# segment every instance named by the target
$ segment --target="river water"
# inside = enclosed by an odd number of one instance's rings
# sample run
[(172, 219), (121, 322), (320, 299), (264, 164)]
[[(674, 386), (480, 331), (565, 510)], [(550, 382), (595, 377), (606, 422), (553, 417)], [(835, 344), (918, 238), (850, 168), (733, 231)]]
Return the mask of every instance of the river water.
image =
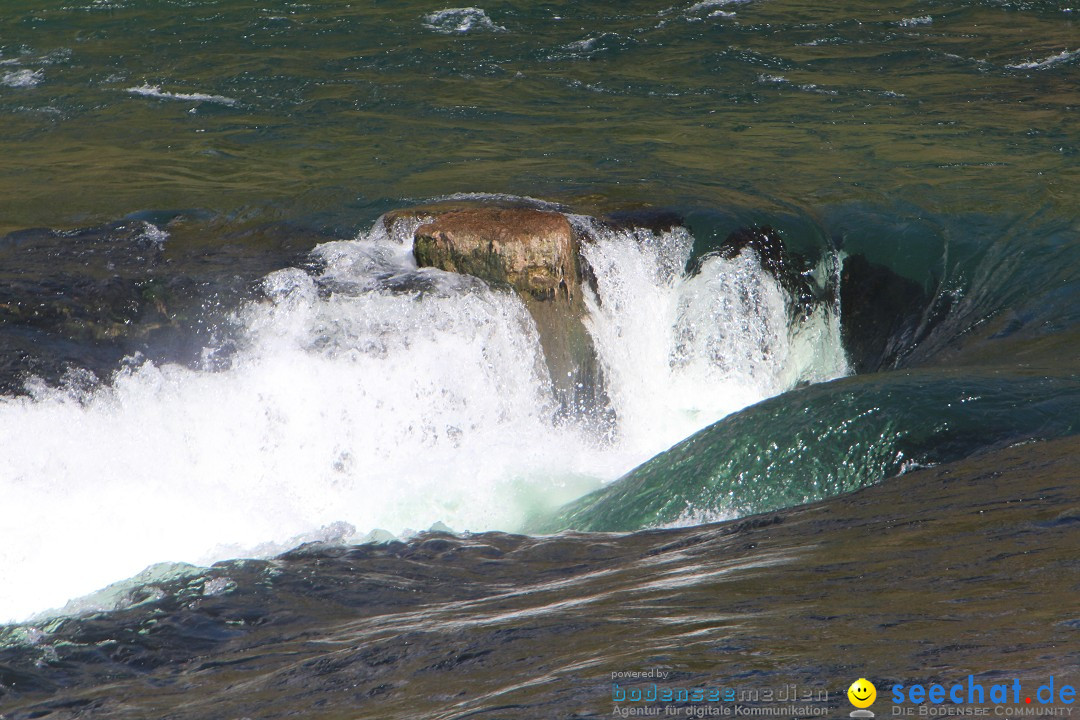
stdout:
[[(846, 712), (845, 687), (862, 675), (885, 687), (937, 679), (1066, 677), (1080, 665), (1076, 603), (1077, 432), (1080, 428), (1079, 8), (1042, 0), (802, 3), (792, 0), (499, 4), (454, 9), (426, 2), (281, 2), (262, 7), (233, 0), (101, 0), (65, 5), (8, 1), (0, 16), (0, 623), (0, 717), (588, 717), (612, 714), (611, 673), (664, 669), (671, 685), (761, 688), (791, 684), (829, 692), (821, 707)], [(534, 206), (565, 213), (584, 240), (582, 255), (593, 275), (585, 323), (604, 373), (606, 426), (559, 412), (535, 325), (517, 296), (468, 277), (415, 267), (410, 233), (381, 222), (383, 212), (440, 201)], [(730, 234), (767, 225), (783, 240), (800, 294), (753, 256), (719, 253)]]

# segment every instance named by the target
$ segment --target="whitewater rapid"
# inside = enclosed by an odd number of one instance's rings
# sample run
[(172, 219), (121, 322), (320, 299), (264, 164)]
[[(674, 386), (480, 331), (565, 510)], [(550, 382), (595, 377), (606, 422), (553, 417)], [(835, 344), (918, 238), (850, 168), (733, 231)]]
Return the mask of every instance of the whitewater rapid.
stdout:
[(794, 320), (788, 296), (752, 255), (706, 257), (692, 274), (686, 271), (695, 240), (688, 231), (610, 230), (584, 217), (570, 218), (588, 236), (582, 255), (596, 277), (595, 293), (588, 291), (586, 324), (597, 349), (617, 423), (615, 438), (591, 431), (586, 420), (559, 418), (534, 322), (517, 296), (469, 277), (415, 267), (408, 228), (388, 234), (381, 220), (359, 238), (326, 243), (313, 250), (310, 266), (275, 271), (263, 280), (264, 297), (237, 310), (238, 345), (205, 348), (202, 368), (158, 365), (133, 357), (106, 383), (75, 371), (60, 388), (30, 379), (25, 396), (0, 398), (0, 491), (4, 500), (0, 521), (0, 622), (26, 618), (160, 563), (208, 564), (222, 559), (271, 555), (310, 539), (358, 541), (377, 528), (402, 536), (440, 522), (457, 531), (516, 530), (526, 521), (616, 478), (644, 460), (721, 417), (802, 383), (831, 379), (847, 372), (833, 305)]

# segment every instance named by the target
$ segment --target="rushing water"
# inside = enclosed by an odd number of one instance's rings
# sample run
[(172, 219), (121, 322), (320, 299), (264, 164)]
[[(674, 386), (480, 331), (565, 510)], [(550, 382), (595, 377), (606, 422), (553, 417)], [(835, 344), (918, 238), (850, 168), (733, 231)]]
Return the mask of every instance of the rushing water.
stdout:
[[(243, 4), (232, 0), (86, 0), (68, 5), (8, 1), (0, 11), (0, 596), (0, 622), (33, 620), (0, 632), (0, 712), (161, 716), (186, 686), (206, 688), (178, 717), (306, 712), (369, 717), (459, 717), (517, 704), (522, 717), (605, 716), (603, 673), (662, 665), (704, 683), (713, 659), (761, 681), (842, 684), (838, 658), (856, 646), (879, 677), (922, 678), (915, 645), (937, 636), (962, 645), (960, 626), (899, 633), (905, 664), (892, 667), (844, 632), (822, 651), (796, 642), (783, 656), (767, 620), (825, 623), (784, 600), (819, 569), (826, 599), (852, 592), (844, 564), (859, 552), (859, 528), (923, 523), (932, 504), (955, 549), (927, 550), (923, 565), (877, 543), (899, 570), (876, 565), (867, 591), (881, 602), (882, 627), (910, 620), (910, 586), (971, 559), (981, 569), (941, 603), (961, 607), (986, 594), (981, 619), (1013, 605), (993, 544), (1037, 545), (1031, 561), (1009, 560), (1009, 572), (1046, 579), (1046, 559), (1075, 585), (1075, 435), (1080, 429), (1080, 124), (1080, 9), (1048, 0), (801, 3), (784, 0), (499, 4), (460, 8), (417, 2)], [(531, 204), (565, 213), (583, 240), (582, 261), (592, 274), (584, 321), (603, 371), (605, 427), (591, 413), (560, 413), (534, 321), (517, 295), (469, 277), (415, 267), (410, 226), (383, 223), (383, 212), (446, 198), (459, 202)], [(1076, 669), (1076, 618), (1041, 605), (1000, 630), (1031, 634), (1010, 668), (964, 651), (935, 666), (945, 674)], [(787, 274), (774, 275), (754, 252), (722, 253), (730, 234), (768, 225), (784, 240)], [(1000, 534), (967, 516), (984, 477), (996, 478), (987, 507), (1038, 497), (1029, 514), (1009, 508)], [(637, 531), (625, 536), (562, 534), (551, 540), (472, 532), (556, 532)], [(453, 650), (441, 626), (494, 629)], [(163, 698), (104, 683), (144, 675)], [(298, 689), (310, 685), (333, 697), (314, 707)], [(857, 626), (866, 607), (852, 602), (837, 614)], [(982, 626), (976, 646), (993, 649), (1002, 637)], [(700, 524), (778, 510), (733, 526)], [(631, 643), (624, 634), (645, 616), (655, 618)], [(235, 680), (249, 688), (225, 703), (223, 689)], [(1045, 627), (1067, 638), (1055, 657)], [(937, 493), (954, 473), (971, 485)], [(668, 562), (665, 548), (702, 547)], [(802, 517), (770, 541), (768, 527)], [(356, 543), (400, 537), (382, 550)]]

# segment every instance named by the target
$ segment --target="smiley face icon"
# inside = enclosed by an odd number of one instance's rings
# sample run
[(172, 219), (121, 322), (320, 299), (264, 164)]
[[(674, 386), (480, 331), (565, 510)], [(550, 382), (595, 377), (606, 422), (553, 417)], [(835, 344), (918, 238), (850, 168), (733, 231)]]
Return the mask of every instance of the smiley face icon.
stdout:
[(866, 708), (872, 705), (876, 698), (876, 688), (871, 682), (864, 678), (860, 678), (852, 683), (847, 692), (850, 703), (857, 708)]

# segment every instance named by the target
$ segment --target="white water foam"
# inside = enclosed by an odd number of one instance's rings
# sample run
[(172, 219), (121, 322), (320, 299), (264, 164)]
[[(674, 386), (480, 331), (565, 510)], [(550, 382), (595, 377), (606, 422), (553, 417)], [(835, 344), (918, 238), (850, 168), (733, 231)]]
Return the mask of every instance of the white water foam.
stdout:
[[(711, 10), (710, 16), (724, 16), (733, 17), (734, 13), (722, 12), (713, 9), (733, 5), (739, 5), (748, 4), (752, 0), (702, 0), (692, 4), (682, 12), (685, 16), (689, 16), (704, 10)], [(661, 15), (667, 14), (676, 10), (676, 7), (671, 7), (661, 12)]]
[(0, 84), (10, 87), (17, 88), (29, 88), (34, 87), (41, 83), (44, 79), (44, 72), (41, 70), (35, 70), (23, 69), (21, 70), (7, 72), (0, 76)]
[(32, 383), (30, 397), (0, 397), (0, 493), (5, 507), (0, 516), (0, 620), (20, 619), (162, 562), (208, 563), (225, 558), (270, 555), (311, 537), (351, 538), (378, 527), (400, 534), (442, 521), (456, 530), (518, 529), (530, 514), (550, 509), (608, 481), (722, 415), (802, 382), (823, 379), (844, 372), (835, 325), (823, 315), (790, 330), (783, 293), (752, 256), (707, 259), (693, 277), (682, 272), (693, 240), (685, 231), (631, 234), (597, 230), (584, 252), (598, 279), (589, 319), (619, 422), (616, 442), (606, 444), (571, 425), (559, 424), (534, 323), (517, 297), (467, 277), (414, 267), (408, 227), (389, 234), (379, 224), (360, 240), (325, 243), (313, 254), (324, 269), (316, 274), (295, 268), (274, 272), (264, 282), (267, 299), (246, 305), (236, 316), (243, 342), (231, 356), (209, 347), (206, 370), (133, 361), (107, 384), (93, 387), (74, 377), (64, 388)]
[(737, 4), (744, 4), (749, 2), (751, 0), (704, 0), (698, 2), (689, 7), (686, 12), (691, 13), (706, 9), (710, 9), (716, 7)]
[(683, 228), (658, 235), (642, 231), (592, 230), (597, 240), (584, 246), (583, 255), (597, 278), (598, 294), (585, 298), (590, 312), (587, 324), (610, 382), (608, 390), (619, 418), (620, 439), (624, 446), (644, 448), (650, 456), (720, 418), (804, 382), (816, 382), (837, 377), (848, 371), (839, 336), (839, 318), (826, 307), (791, 329), (786, 295), (775, 279), (762, 270), (756, 256), (748, 251), (733, 259), (706, 257), (695, 274), (687, 275), (683, 270), (693, 248), (693, 237)]
[(932, 16), (928, 15), (921, 16), (901, 19), (897, 24), (901, 27), (913, 27), (932, 24), (933, 20)]
[(178, 93), (163, 91), (161, 87), (156, 85), (146, 84), (127, 88), (126, 92), (137, 95), (162, 99), (185, 101), (210, 102), (230, 106), (237, 105), (237, 100), (225, 96), (200, 93)]
[(1066, 51), (1038, 60), (1034, 60), (1013, 64), (1008, 64), (1004, 67), (1012, 69), (1043, 69), (1072, 59), (1076, 57), (1080, 56), (1080, 49), (1072, 51)]
[(431, 13), (425, 16), (424, 26), (431, 30), (443, 34), (461, 34), (478, 31), (499, 32), (506, 31), (505, 27), (497, 25), (489, 18), (484, 10), (476, 7), (468, 7), (464, 8), (453, 8)]

